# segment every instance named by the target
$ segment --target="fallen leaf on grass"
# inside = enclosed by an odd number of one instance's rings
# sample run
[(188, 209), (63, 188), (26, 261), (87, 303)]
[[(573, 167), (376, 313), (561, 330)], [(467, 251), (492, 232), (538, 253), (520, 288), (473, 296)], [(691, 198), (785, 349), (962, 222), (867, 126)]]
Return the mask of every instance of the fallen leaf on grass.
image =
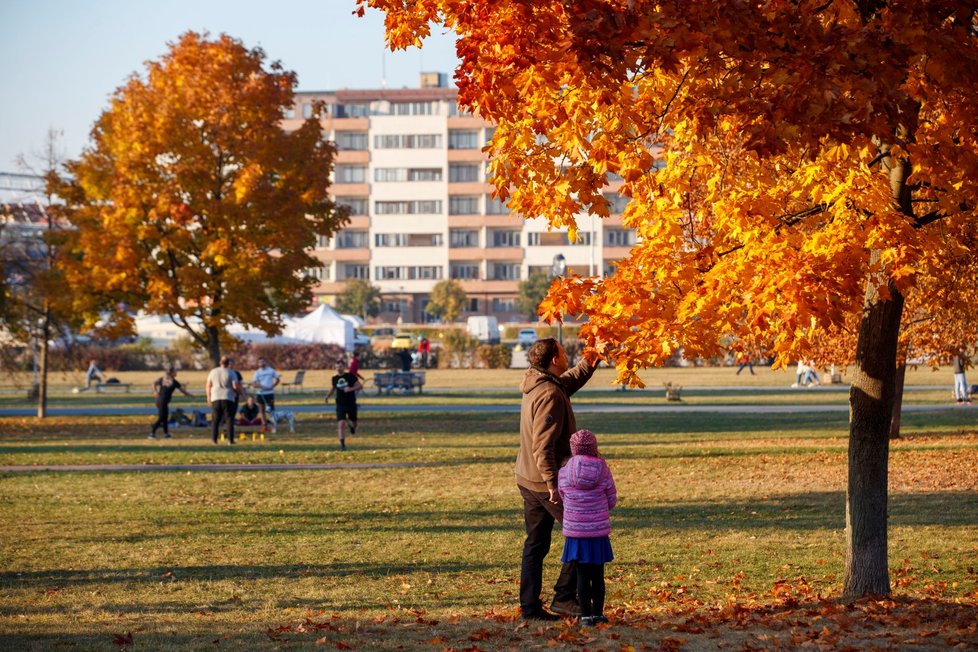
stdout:
[(113, 644), (120, 646), (133, 645), (133, 637), (130, 631), (123, 634), (115, 634), (113, 640)]

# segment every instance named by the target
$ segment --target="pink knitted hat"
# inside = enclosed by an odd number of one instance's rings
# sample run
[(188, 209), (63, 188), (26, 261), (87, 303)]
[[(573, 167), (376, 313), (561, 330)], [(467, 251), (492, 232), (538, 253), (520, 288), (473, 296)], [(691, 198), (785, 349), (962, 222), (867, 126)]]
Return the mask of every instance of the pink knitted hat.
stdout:
[(589, 430), (585, 429), (581, 429), (571, 435), (570, 444), (572, 454), (577, 455), (584, 455), (594, 457), (598, 457), (597, 441), (595, 435)]

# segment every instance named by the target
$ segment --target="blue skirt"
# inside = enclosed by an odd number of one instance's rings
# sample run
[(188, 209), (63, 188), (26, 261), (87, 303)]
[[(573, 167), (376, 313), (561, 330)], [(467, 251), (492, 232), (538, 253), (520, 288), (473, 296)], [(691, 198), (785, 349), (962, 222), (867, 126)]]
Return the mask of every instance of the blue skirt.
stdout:
[(588, 564), (602, 564), (612, 561), (614, 558), (609, 536), (584, 538), (572, 537), (566, 537), (561, 562), (575, 561)]

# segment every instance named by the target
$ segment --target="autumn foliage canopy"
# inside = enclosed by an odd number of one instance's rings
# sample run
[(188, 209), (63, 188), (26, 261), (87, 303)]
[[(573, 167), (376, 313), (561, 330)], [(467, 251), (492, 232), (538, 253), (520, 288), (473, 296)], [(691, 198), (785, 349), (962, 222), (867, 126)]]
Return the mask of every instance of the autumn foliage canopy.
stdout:
[(245, 48), (241, 42), (223, 35), (214, 40), (189, 31), (158, 61), (148, 62), (146, 78), (134, 75), (115, 95), (93, 130), (91, 147), (68, 166), (72, 179), (58, 190), (66, 199), (72, 223), (77, 227), (67, 263), (77, 311), (95, 315), (107, 309), (117, 309), (115, 317), (125, 327), (127, 311), (138, 309), (171, 317), (216, 359), (228, 323), (236, 322), (277, 333), (282, 315), (293, 313), (310, 304), (313, 281), (300, 272), (321, 264), (309, 254), (319, 236), (329, 236), (346, 221), (327, 195), (333, 157), (333, 147), (323, 139), (318, 114), (291, 133), (280, 128), (284, 110), (292, 108), (296, 76), (275, 63), (265, 70), (263, 50)]
[(973, 2), (896, 2), (749, 2), (609, 0), (471, 2), (455, 0), (404, 3), (399, 0), (360, 1), (385, 11), (392, 46), (411, 46), (428, 34), (431, 22), (444, 24), (459, 34), (459, 99), (499, 125), (490, 147), (497, 188), (513, 210), (573, 230), (581, 213), (608, 214), (607, 179), (621, 177), (620, 192), (631, 198), (623, 218), (642, 238), (610, 279), (569, 279), (544, 307), (544, 317), (583, 313), (590, 317), (581, 334), (600, 354), (616, 360), (623, 380), (634, 380), (634, 371), (663, 362), (681, 345), (690, 356), (718, 354), (723, 333), (768, 346), (781, 363), (853, 328), (868, 278), (886, 295), (888, 281), (908, 297), (908, 315), (973, 316), (978, 182), (978, 41)]

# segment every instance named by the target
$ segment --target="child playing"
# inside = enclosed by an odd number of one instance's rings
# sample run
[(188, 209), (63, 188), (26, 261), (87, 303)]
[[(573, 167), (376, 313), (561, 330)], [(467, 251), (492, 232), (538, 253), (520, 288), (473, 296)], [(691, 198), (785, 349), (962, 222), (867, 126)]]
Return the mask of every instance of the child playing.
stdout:
[(609, 512), (617, 503), (617, 491), (610, 469), (598, 453), (595, 434), (583, 428), (574, 433), (569, 440), (573, 457), (558, 472), (558, 489), (563, 505), (563, 533), (566, 541), (561, 562), (577, 561), (578, 594), (581, 612), (580, 622), (583, 627), (609, 622), (603, 613), (605, 595), (604, 564), (614, 559), (609, 536), (611, 530)]

